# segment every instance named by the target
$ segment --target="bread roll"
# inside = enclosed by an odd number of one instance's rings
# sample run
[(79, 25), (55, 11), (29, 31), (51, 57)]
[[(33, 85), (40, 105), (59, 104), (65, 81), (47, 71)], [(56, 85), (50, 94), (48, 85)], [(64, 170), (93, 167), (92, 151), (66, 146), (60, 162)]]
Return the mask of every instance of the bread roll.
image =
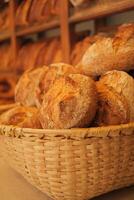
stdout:
[(38, 86), (39, 86), (40, 80), (42, 80), (42, 78), (47, 71), (48, 69), (48, 67), (44, 66), (39, 68), (27, 70), (21, 77), (16, 87), (15, 92), (15, 98), (16, 102), (20, 102), (22, 105), (31, 106), (35, 106), (36, 104), (36, 98), (37, 94), (36, 94)]
[(25, 107), (21, 106), (17, 106), (5, 112), (1, 115), (0, 116), (0, 124), (7, 125), (13, 125), (24, 128), (41, 128), (41, 125), (38, 119), (38, 110), (36, 108), (32, 107)]
[(94, 81), (90, 78), (86, 76), (79, 74), (71, 74), (67, 76), (61, 77), (55, 81), (55, 82), (52, 86), (44, 96), (42, 105), (39, 114), (41, 123), (43, 128), (54, 129), (62, 129), (76, 127), (84, 127), (90, 124), (90, 123), (94, 117), (96, 110), (97, 104), (96, 89)]
[(36, 106), (39, 107), (41, 106), (44, 96), (44, 94), (46, 94), (49, 89), (54, 83), (56, 79), (62, 76), (66, 76), (70, 74), (73, 74), (80, 73), (80, 70), (77, 69), (71, 65), (63, 63), (57, 63), (50, 65), (50, 67), (48, 71), (44, 74), (44, 77), (43, 75), (41, 80), (40, 78), (40, 83), (38, 89), (37, 89)]
[(96, 35), (94, 36), (90, 36), (85, 38), (81, 41), (77, 42), (74, 47), (71, 55), (71, 62), (73, 65), (77, 65), (81, 60), (84, 54), (89, 47), (90, 46), (98, 40), (104, 37), (100, 35)]
[(88, 50), (85, 53), (79, 65), (87, 75), (96, 76), (102, 75), (108, 71), (113, 70), (118, 70), (129, 71), (130, 69), (134, 69), (134, 24), (128, 24), (120, 27), (117, 33), (114, 38), (103, 38), (100, 40), (96, 41), (93, 45), (89, 46)]
[(97, 88), (99, 96), (99, 108), (97, 113), (96, 120), (97, 125), (101, 126), (102, 125), (111, 125), (122, 124), (132, 122), (134, 121), (134, 79), (126, 73), (127, 72), (112, 70), (114, 71), (107, 72), (97, 83)]

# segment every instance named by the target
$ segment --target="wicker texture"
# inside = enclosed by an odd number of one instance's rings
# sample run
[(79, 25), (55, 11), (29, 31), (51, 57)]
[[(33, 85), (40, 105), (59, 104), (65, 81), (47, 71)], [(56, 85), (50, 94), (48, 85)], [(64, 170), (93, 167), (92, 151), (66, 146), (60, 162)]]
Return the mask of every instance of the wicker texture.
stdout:
[(3, 157), (9, 164), (26, 178), (29, 182), (54, 199), (61, 200), (82, 200), (91, 198), (115, 189), (131, 185), (134, 183), (134, 123), (118, 126), (114, 126), (103, 128), (76, 129), (62, 130), (39, 130), (23, 129), (7, 126), (0, 126), (0, 152), (2, 153)]

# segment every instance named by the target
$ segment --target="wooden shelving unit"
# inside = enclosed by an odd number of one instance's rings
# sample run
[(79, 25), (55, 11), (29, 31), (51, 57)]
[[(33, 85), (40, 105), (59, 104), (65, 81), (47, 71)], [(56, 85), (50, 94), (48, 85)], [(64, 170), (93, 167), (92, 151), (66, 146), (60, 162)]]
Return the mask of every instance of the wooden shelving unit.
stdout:
[(95, 1), (91, 1), (91, 3), (90, 7), (86, 8), (87, 9), (80, 10), (70, 17), (69, 20), (70, 23), (75, 23), (86, 20), (90, 20), (106, 16), (110, 16), (108, 15), (119, 13), (128, 10), (134, 9), (134, 0), (116, 0), (116, 2), (111, 0), (97, 0)]
[(61, 35), (60, 33), (61, 38), (63, 57), (65, 61), (69, 63), (70, 62), (71, 42), (71, 37), (70, 35), (72, 26), (73, 26), (77, 23), (82, 22), (80, 21), (95, 19), (126, 11), (126, 10), (130, 10), (134, 9), (134, 0), (115, 0), (117, 1), (109, 0), (97, 0), (91, 1), (89, 7), (82, 10), (78, 10), (73, 12), (73, 13), (70, 17), (69, 14), (69, 0), (58, 0), (61, 1), (59, 20), (57, 19), (53, 21), (49, 22), (39, 23), (27, 26), (28, 27), (16, 27), (15, 22), (16, 0), (10, 0), (9, 2), (10, 14), (10, 25), (9, 30), (7, 30), (0, 32), (0, 42), (5, 40), (10, 39), (11, 43), (12, 49), (13, 58), (16, 59), (18, 50), (18, 42), (17, 38), (31, 34), (40, 32), (59, 27), (61, 31)]

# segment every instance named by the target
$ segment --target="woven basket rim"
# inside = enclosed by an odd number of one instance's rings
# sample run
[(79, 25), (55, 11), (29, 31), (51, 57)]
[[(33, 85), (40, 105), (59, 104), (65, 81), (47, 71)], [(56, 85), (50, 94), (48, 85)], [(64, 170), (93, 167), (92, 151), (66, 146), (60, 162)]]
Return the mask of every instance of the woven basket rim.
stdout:
[(22, 128), (16, 127), (14, 126), (0, 125), (0, 135), (4, 135), (10, 137), (24, 138), (25, 137), (37, 138), (41, 139), (48, 138), (59, 138), (57, 137), (66, 138), (78, 139), (96, 137), (96, 138), (101, 137), (115, 137), (121, 135), (134, 135), (134, 122), (131, 123), (127, 124), (109, 126), (105, 127), (98, 127), (84, 128), (80, 128), (62, 129), (40, 129)]

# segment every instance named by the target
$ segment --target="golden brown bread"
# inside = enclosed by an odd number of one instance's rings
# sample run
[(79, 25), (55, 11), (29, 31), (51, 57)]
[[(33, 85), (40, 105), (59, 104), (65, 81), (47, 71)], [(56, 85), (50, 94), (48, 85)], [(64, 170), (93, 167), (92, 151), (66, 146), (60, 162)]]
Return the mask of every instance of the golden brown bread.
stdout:
[(56, 49), (55, 54), (53, 58), (52, 63), (58, 63), (63, 62), (63, 59), (62, 50), (61, 46), (60, 46)]
[(51, 0), (34, 0), (32, 4), (31, 10), (29, 16), (29, 21), (32, 22), (45, 20), (46, 22), (49, 18), (51, 13)]
[(20, 105), (16, 106), (5, 112), (1, 115), (0, 116), (0, 124), (7, 125), (13, 125), (24, 128), (41, 128), (41, 125), (38, 118), (38, 110), (36, 108), (32, 107), (27, 107), (19, 106)]
[(60, 45), (60, 41), (56, 38), (55, 38), (51, 40), (48, 45), (46, 53), (44, 59), (44, 63), (47, 65), (51, 64), (55, 56), (55, 54)]
[(106, 125), (111, 125), (122, 124), (132, 122), (134, 121), (134, 79), (126, 73), (127, 72), (113, 70), (106, 73), (97, 83), (97, 88), (99, 96), (99, 108), (96, 117), (96, 121), (97, 125), (101, 126)]
[(98, 40), (104, 37), (101, 35), (95, 35), (93, 36), (89, 36), (85, 38), (81, 41), (80, 41), (74, 45), (74, 47), (72, 51), (71, 58), (71, 62), (73, 65), (77, 65), (81, 60), (84, 54), (89, 47), (90, 46)]
[(28, 25), (28, 17), (30, 10), (30, 8), (32, 4), (32, 0), (28, 0), (26, 1), (22, 1), (22, 2), (17, 9), (16, 16), (16, 25)]
[(130, 69), (134, 69), (134, 24), (128, 24), (120, 27), (116, 34), (114, 38), (103, 38), (92, 45), (91, 45), (85, 53), (79, 65), (87, 75), (98, 76), (103, 74), (111, 70), (120, 70), (129, 71)]
[(3, 8), (1, 8), (0, 11), (0, 28), (1, 30), (5, 29), (9, 27), (9, 8), (7, 7)]
[(42, 78), (47, 71), (48, 69), (48, 67), (44, 66), (39, 68), (27, 70), (21, 77), (20, 80), (19, 80), (15, 90), (15, 98), (16, 102), (20, 102), (22, 105), (31, 106), (35, 106), (36, 104), (37, 89), (39, 86), (40, 80), (42, 80)]
[(68, 76), (70, 74), (76, 74), (81, 73), (80, 70), (77, 69), (71, 65), (63, 63), (57, 63), (50, 65), (50, 66), (49, 70), (46, 71), (40, 80), (40, 82), (37, 90), (36, 105), (38, 107), (40, 107), (42, 103), (44, 96), (47, 92), (52, 86), (56, 80), (57, 79), (62, 76)]
[(41, 123), (43, 128), (56, 129), (60, 129), (76, 127), (84, 127), (90, 124), (90, 123), (94, 117), (96, 110), (97, 104), (96, 89), (94, 81), (90, 78), (86, 76), (79, 74), (70, 74), (70, 75), (63, 77), (58, 78), (54, 83), (52, 86), (44, 96), (42, 105), (39, 114)]

